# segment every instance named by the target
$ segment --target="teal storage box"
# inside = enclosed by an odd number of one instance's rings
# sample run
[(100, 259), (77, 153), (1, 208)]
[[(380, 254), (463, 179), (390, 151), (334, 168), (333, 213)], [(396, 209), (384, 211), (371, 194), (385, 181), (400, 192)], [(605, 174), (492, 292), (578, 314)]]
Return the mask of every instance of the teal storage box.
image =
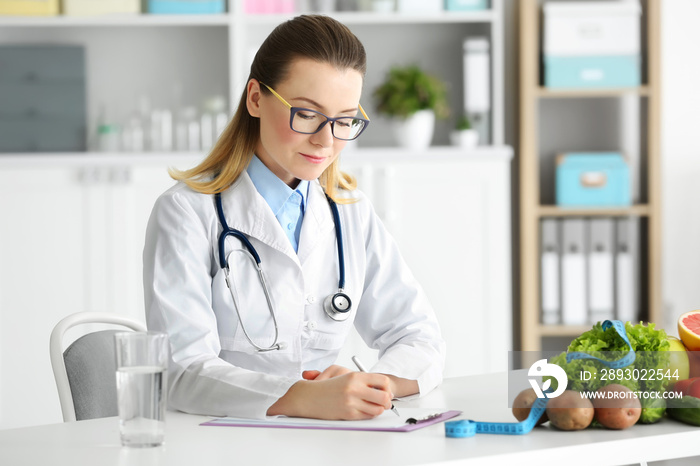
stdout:
[(217, 14), (225, 12), (225, 0), (147, 0), (147, 7), (148, 13), (155, 14)]
[(625, 158), (619, 152), (591, 152), (589, 153), (569, 153), (561, 154), (557, 157), (556, 176), (556, 204), (563, 207), (623, 207), (631, 205), (630, 171)]
[(462, 11), (483, 10), (490, 9), (489, 0), (445, 0), (445, 10), (450, 11)]
[(549, 88), (589, 88), (612, 87), (632, 87), (641, 85), (641, 58), (638, 54), (628, 56), (574, 56), (570, 57), (552, 56), (545, 56), (544, 63), (544, 84)]

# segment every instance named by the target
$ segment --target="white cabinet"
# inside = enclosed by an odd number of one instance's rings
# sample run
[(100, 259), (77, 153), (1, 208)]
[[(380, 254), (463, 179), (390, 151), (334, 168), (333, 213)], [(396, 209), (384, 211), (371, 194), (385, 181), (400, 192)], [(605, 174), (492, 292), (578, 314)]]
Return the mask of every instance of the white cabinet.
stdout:
[(0, 428), (42, 423), (46, 420), (61, 420), (55, 386), (51, 388), (52, 378), (48, 354), (48, 338), (53, 325), (70, 309), (77, 310), (82, 309), (87, 287), (83, 279), (87, 274), (84, 228), (86, 217), (83, 205), (84, 198), (81, 186), (76, 182), (74, 170), (68, 168), (54, 169), (34, 169), (19, 168), (0, 170), (0, 316)]
[[(369, 149), (345, 156), (341, 167), (357, 177), (360, 189), (364, 191), (373, 203), (378, 214), (396, 240), (408, 265), (425, 290), (436, 311), (447, 346), (445, 376), (450, 377), (507, 370), (508, 351), (512, 349), (510, 186), (511, 148), (485, 148), (465, 153), (453, 148), (434, 148), (427, 153), (417, 154), (399, 150), (373, 151)], [(369, 360), (373, 354), (363, 348), (357, 336), (343, 352), (343, 361), (355, 350)]]
[(180, 157), (170, 163), (168, 158), (145, 159), (137, 163), (120, 157), (90, 158), (84, 156), (15, 158), (0, 159), (0, 302), (0, 429), (61, 421), (59, 404), (49, 360), (48, 341), (53, 326), (66, 315), (81, 311), (115, 312), (143, 321), (143, 294), (141, 280), (141, 260), (147, 219), (156, 197), (174, 182), (165, 171), (170, 164), (185, 168), (196, 164), (197, 157)]

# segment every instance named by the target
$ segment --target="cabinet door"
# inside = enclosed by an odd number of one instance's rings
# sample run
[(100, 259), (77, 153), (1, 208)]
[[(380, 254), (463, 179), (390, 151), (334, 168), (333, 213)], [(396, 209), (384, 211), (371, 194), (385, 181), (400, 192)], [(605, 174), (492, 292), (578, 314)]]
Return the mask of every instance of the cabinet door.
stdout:
[[(60, 407), (49, 358), (48, 345), (50, 332), (59, 320), (72, 313), (85, 311), (118, 313), (145, 322), (142, 279), (142, 257), (147, 221), (156, 198), (175, 182), (167, 174), (167, 163), (138, 165), (107, 164), (99, 166), (4, 169), (0, 172), (0, 350), (0, 429), (62, 421)], [(67, 343), (85, 332), (99, 330), (101, 326), (85, 326), (65, 334)]]
[(154, 204), (159, 196), (176, 182), (168, 175), (166, 163), (161, 165), (135, 165), (128, 168), (114, 169), (115, 177), (120, 179), (112, 184), (109, 201), (112, 209), (112, 218), (115, 228), (111, 246), (115, 268), (113, 287), (114, 295), (111, 311), (120, 313), (137, 320), (145, 322), (142, 273), (143, 273), (143, 252), (147, 224)]
[(508, 351), (512, 348), (511, 338), (510, 261), (510, 185), (508, 161), (465, 161), (408, 162), (369, 166), (349, 164), (343, 168), (358, 177), (359, 186), (371, 199), (377, 212), (397, 242), (407, 263), (429, 297), (438, 317), (447, 346), (446, 377), (507, 370)]
[(85, 279), (91, 272), (87, 269), (85, 193), (74, 168), (4, 168), (0, 173), (0, 313), (0, 428), (13, 427), (61, 421), (60, 408), (50, 363), (48, 345), (50, 332), (58, 321), (68, 314), (84, 310)]

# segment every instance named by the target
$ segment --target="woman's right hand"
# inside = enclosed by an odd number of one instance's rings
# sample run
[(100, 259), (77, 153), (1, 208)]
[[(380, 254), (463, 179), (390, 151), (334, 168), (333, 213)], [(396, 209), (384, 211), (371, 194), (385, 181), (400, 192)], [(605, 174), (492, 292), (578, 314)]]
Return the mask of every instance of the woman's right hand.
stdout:
[(306, 380), (313, 380), (320, 381), (346, 374), (353, 371), (343, 366), (337, 365), (331, 365), (326, 369), (322, 372), (317, 370), (307, 370), (302, 372), (302, 378)]
[(321, 377), (325, 371), (312, 380), (301, 380), (296, 383), (279, 399), (268, 409), (267, 414), (335, 420), (350, 420), (371, 419), (383, 413), (385, 409), (390, 409), (392, 397), (390, 379), (386, 375), (373, 373), (353, 372), (327, 377)]

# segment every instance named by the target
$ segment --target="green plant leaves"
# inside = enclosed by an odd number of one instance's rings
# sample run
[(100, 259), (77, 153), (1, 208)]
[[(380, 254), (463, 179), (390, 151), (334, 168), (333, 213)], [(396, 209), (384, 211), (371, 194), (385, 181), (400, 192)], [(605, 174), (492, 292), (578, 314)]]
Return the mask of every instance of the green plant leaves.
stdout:
[(377, 102), (377, 109), (379, 113), (395, 117), (406, 118), (421, 110), (433, 110), (438, 118), (446, 118), (450, 112), (447, 100), (446, 84), (438, 78), (425, 72), (415, 64), (404, 67), (392, 67), (389, 71), (385, 80), (380, 86), (375, 89), (373, 95)]

